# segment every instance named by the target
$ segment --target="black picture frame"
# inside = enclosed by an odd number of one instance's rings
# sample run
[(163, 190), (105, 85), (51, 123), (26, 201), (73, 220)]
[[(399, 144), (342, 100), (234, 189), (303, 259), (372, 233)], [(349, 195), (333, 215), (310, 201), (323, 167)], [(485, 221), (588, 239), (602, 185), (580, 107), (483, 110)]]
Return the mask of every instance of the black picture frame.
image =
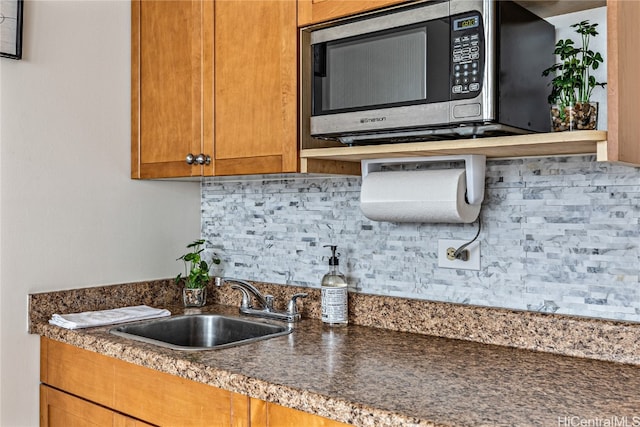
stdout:
[(0, 0), (0, 56), (13, 59), (22, 59), (22, 39), (23, 17), (23, 0)]

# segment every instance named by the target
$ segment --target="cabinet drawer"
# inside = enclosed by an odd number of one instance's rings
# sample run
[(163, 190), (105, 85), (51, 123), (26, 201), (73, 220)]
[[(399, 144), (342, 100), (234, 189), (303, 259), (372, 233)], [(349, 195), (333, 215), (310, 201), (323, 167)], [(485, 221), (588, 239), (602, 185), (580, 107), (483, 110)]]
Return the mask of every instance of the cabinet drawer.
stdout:
[(42, 337), (41, 342), (41, 382), (80, 397), (147, 422), (159, 425), (206, 426), (229, 426), (233, 422), (238, 426), (247, 425), (249, 406), (248, 397), (129, 363)]
[(151, 425), (135, 419), (126, 416), (88, 401), (82, 399), (44, 385), (40, 385), (40, 427), (89, 427), (93, 426), (100, 427), (108, 426), (119, 427), (146, 427)]
[(296, 427), (300, 426), (311, 427), (348, 427), (350, 425), (315, 415), (269, 403), (266, 404), (267, 412), (268, 427)]

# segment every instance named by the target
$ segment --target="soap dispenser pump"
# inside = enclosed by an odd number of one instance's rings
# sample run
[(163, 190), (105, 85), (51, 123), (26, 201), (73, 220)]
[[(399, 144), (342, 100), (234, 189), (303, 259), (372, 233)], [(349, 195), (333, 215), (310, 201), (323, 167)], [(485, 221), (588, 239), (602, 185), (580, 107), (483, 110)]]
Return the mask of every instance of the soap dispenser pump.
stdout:
[(321, 283), (321, 317), (323, 322), (331, 326), (347, 325), (348, 321), (348, 298), (346, 277), (339, 271), (339, 261), (336, 253), (337, 245), (326, 245), (323, 247), (331, 247), (332, 255), (329, 261), (329, 272), (323, 276)]

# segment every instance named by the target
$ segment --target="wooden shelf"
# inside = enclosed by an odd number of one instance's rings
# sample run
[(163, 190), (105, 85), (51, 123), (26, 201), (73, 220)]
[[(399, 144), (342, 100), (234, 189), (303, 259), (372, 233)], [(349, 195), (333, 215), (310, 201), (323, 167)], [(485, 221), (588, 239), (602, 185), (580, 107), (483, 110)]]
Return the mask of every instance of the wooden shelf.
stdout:
[(598, 161), (607, 161), (607, 131), (576, 131), (565, 132), (468, 139), (375, 145), (302, 149), (300, 153), (303, 164), (313, 160), (345, 162), (358, 162), (363, 159), (409, 157), (450, 155), (457, 154), (483, 154), (490, 158), (500, 158), (542, 156), (554, 156), (588, 154), (595, 154)]
[(606, 0), (516, 0), (517, 3), (530, 10), (534, 13), (543, 18), (575, 12), (593, 8), (606, 6)]

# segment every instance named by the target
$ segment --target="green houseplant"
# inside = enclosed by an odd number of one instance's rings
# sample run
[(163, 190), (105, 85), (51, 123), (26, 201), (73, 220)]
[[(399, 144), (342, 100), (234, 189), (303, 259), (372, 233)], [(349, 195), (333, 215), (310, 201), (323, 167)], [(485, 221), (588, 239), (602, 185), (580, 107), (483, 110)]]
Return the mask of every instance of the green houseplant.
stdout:
[(588, 19), (570, 26), (581, 36), (582, 46), (577, 47), (572, 39), (560, 40), (555, 45), (554, 54), (559, 56), (560, 62), (553, 65), (543, 71), (542, 76), (554, 75), (551, 82), (552, 90), (548, 100), (551, 105), (551, 115), (552, 127), (553, 131), (597, 129), (597, 103), (590, 101), (591, 95), (596, 86), (603, 87), (607, 84), (596, 80), (591, 71), (597, 70), (603, 62), (603, 58), (599, 52), (595, 52), (589, 48), (590, 39), (598, 35), (596, 28), (598, 23), (590, 24)]
[[(181, 272), (175, 277), (175, 284), (183, 284), (183, 301), (185, 306), (203, 306), (206, 302), (206, 287), (210, 279), (209, 273), (211, 266), (202, 258), (203, 246), (206, 241), (203, 239), (199, 239), (186, 246), (190, 251), (183, 255), (176, 260), (183, 260), (185, 270), (184, 277)], [(211, 263), (218, 265), (221, 263), (220, 258), (214, 253)]]

